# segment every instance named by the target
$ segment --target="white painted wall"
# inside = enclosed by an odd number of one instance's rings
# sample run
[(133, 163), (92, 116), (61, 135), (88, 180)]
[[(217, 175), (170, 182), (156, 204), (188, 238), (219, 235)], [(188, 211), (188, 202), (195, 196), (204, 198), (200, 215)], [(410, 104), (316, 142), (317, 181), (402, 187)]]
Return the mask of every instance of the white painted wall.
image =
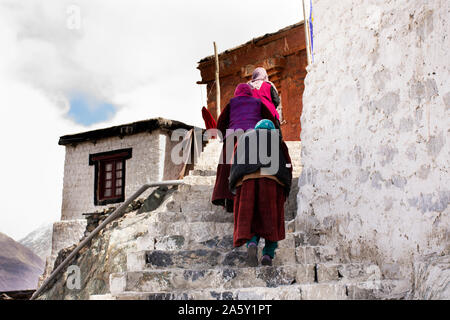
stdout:
[(296, 223), (300, 229), (309, 215), (332, 227), (333, 232), (328, 241), (339, 245), (342, 253), (353, 259), (365, 259), (379, 262), (386, 276), (411, 276), (414, 261), (420, 256), (431, 253), (448, 254), (450, 227), (450, 177), (449, 172), (450, 150), (450, 13), (450, 3), (446, 0), (425, 1), (333, 0), (313, 0), (315, 62), (308, 70), (303, 98), (302, 131), (302, 158), (304, 169), (300, 180), (299, 209)]
[[(104, 152), (127, 148), (132, 148), (132, 158), (126, 160), (126, 164), (125, 199), (147, 182), (160, 180), (163, 174), (163, 170), (162, 165), (165, 152), (166, 134), (158, 130), (151, 133), (141, 133), (120, 138), (114, 137), (100, 140), (95, 145), (91, 142), (83, 142), (74, 147), (69, 145), (66, 146), (66, 156), (65, 160), (62, 211), (61, 220), (67, 220), (84, 218), (81, 213), (94, 212), (110, 206), (117, 206), (117, 204), (102, 206), (94, 206), (94, 177), (95, 167), (89, 165), (89, 155)], [(142, 197), (148, 195), (152, 190), (148, 190)]]

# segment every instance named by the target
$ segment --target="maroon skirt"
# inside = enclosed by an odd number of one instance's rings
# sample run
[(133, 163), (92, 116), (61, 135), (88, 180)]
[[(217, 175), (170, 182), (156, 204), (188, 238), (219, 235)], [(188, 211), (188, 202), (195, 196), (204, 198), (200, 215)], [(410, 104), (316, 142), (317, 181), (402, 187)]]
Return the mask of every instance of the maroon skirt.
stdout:
[(285, 222), (284, 211), (285, 195), (283, 187), (274, 180), (267, 178), (247, 179), (236, 190), (236, 195), (234, 201), (234, 228), (233, 243), (234, 247), (238, 247), (244, 244), (256, 234), (263, 238), (272, 241), (279, 241), (285, 239)]

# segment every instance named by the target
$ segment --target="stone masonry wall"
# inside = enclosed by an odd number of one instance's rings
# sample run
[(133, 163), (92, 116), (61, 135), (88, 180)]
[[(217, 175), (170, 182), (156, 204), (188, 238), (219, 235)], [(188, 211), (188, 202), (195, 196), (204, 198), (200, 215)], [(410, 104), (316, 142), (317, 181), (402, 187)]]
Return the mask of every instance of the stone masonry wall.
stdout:
[(449, 172), (450, 146), (450, 37), (450, 3), (445, 0), (426, 1), (328, 0), (313, 0), (315, 63), (308, 67), (303, 98), (302, 131), (302, 157), (304, 168), (299, 185), (297, 226), (304, 229), (306, 221), (317, 220), (324, 226), (331, 226), (332, 231), (329, 240), (339, 244), (340, 251), (350, 259), (372, 260), (379, 263), (384, 276), (413, 278), (414, 261), (427, 254), (449, 254), (450, 177)]
[[(66, 146), (66, 157), (65, 161), (62, 212), (61, 220), (67, 220), (83, 218), (82, 213), (92, 212), (100, 210), (109, 206), (94, 206), (94, 166), (89, 166), (89, 155), (92, 154), (127, 148), (132, 148), (132, 158), (126, 160), (125, 197), (129, 196), (149, 180), (153, 181), (162, 179), (163, 173), (163, 163), (165, 151), (165, 140), (164, 135), (159, 131), (155, 131), (151, 133), (142, 133), (121, 138), (117, 137), (109, 138), (99, 141), (95, 144), (88, 142), (81, 143), (76, 146)], [(147, 191), (148, 195), (151, 190)]]

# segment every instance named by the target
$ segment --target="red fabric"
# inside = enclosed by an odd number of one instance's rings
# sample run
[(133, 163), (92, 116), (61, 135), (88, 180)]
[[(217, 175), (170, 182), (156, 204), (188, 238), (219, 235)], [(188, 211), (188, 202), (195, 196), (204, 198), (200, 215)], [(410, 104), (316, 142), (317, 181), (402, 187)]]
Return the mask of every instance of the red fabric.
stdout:
[(282, 186), (272, 179), (264, 178), (252, 179), (244, 181), (242, 185), (237, 188), (234, 203), (234, 228), (233, 243), (234, 247), (238, 247), (244, 244), (255, 235), (258, 235), (265, 239), (272, 241), (279, 241), (285, 239), (284, 205), (286, 197)]
[(225, 204), (224, 199), (233, 199), (233, 194), (229, 190), (228, 183), (228, 179), (230, 172), (231, 168), (231, 164), (219, 164), (217, 168), (216, 180), (213, 192), (212, 199), (212, 204), (220, 206), (224, 206)]
[[(224, 205), (224, 199), (233, 199), (234, 195), (230, 192), (229, 187), (229, 177), (231, 169), (231, 159), (234, 154), (227, 155), (226, 148), (227, 140), (225, 140), (223, 144), (222, 153), (221, 151), (220, 161), (217, 167), (216, 179), (214, 188), (212, 196), (212, 203), (215, 205)], [(235, 139), (234, 146), (235, 146), (237, 138)], [(234, 149), (232, 147), (231, 152), (233, 153)], [(231, 139), (229, 143), (233, 143)]]
[(261, 86), (259, 90), (257, 89), (252, 89), (252, 93), (254, 97), (261, 99), (264, 105), (268, 106), (267, 107), (270, 111), (272, 115), (278, 119), (279, 119), (279, 115), (273, 102), (272, 103), (271, 92), (271, 84), (267, 82), (264, 82)]
[(213, 129), (217, 127), (216, 121), (214, 119), (211, 114), (207, 109), (208, 108), (203, 107), (202, 110), (202, 116), (205, 123), (205, 126), (207, 130), (209, 129)]

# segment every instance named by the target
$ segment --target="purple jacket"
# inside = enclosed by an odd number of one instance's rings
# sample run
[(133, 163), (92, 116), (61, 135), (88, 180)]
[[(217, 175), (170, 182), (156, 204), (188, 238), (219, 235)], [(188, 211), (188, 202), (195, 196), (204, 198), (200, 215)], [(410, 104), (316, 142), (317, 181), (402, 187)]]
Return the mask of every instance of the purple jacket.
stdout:
[[(235, 129), (233, 130), (241, 129), (244, 131), (254, 128), (257, 123), (258, 122), (263, 119), (268, 119), (276, 124), (276, 118), (272, 115), (270, 111), (261, 101), (261, 100), (252, 96), (252, 89), (248, 84), (242, 83), (237, 86), (235, 93), (235, 97), (231, 99), (229, 103), (222, 112), (217, 122), (217, 128), (225, 138), (233, 132), (227, 132), (227, 129)], [(280, 128), (276, 125), (278, 129)]]
[(245, 131), (249, 129), (254, 128), (257, 123), (262, 120), (261, 109), (261, 100), (256, 98), (244, 96), (241, 96), (230, 99), (230, 119), (229, 128), (234, 130), (241, 129)]
[(251, 87), (245, 84), (239, 84), (235, 92), (235, 97), (230, 100), (230, 108), (229, 129), (235, 129), (233, 130), (241, 129), (245, 131), (249, 129), (254, 128), (257, 123), (262, 119), (261, 108), (261, 100), (253, 97)]

